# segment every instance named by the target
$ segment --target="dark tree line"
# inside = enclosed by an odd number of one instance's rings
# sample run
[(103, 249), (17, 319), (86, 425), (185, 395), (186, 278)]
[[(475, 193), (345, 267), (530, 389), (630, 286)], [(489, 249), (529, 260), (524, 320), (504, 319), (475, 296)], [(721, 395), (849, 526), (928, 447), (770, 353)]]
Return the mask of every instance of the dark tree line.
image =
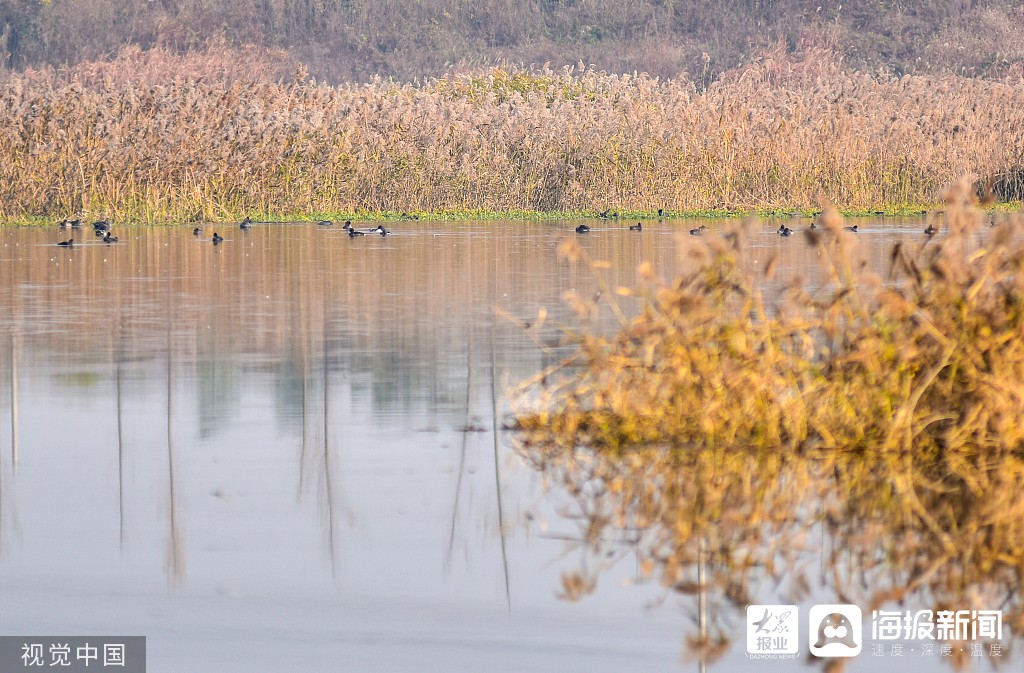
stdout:
[(1024, 58), (1024, 3), (975, 0), (911, 0), (893, 3), (879, 0), (742, 0), (737, 2), (705, 0), (241, 0), (0, 0), (0, 66), (7, 69), (69, 65), (112, 57), (127, 45), (192, 52), (210, 44), (253, 45), (281, 49), (309, 65), (312, 75), (331, 80), (367, 78), (377, 74), (405, 79), (436, 75), (453, 66), (483, 66), (500, 63), (561, 65), (581, 61), (614, 72), (645, 71), (662, 77), (686, 73), (706, 81), (769, 50), (797, 52), (810, 46), (833, 49), (853, 67), (898, 73), (952, 71), (970, 75), (999, 76), (1020, 68)]

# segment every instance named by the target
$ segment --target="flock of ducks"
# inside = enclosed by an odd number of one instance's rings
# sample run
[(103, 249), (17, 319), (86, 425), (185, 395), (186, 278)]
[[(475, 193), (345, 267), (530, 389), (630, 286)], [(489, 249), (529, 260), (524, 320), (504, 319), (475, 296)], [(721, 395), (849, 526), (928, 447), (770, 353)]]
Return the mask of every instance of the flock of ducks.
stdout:
[[(379, 234), (382, 238), (390, 233), (381, 223), (375, 227), (364, 231), (353, 226), (351, 220), (346, 220), (341, 228), (347, 231), (350, 239), (371, 234)], [(92, 223), (95, 236), (105, 243), (110, 244), (118, 242), (118, 238), (112, 234), (110, 222), (104, 219)], [(69, 228), (73, 230), (81, 228), (81, 219), (64, 219), (59, 224), (59, 229), (64, 230)], [(783, 223), (776, 232), (779, 236), (791, 236), (795, 231)], [(620, 214), (606, 210), (597, 214), (599, 219), (617, 219)], [(252, 228), (254, 221), (247, 217), (239, 223), (239, 228), (244, 231)], [(690, 235), (698, 236), (709, 227), (703, 224), (688, 231)], [(220, 245), (225, 239), (215, 230), (211, 239), (213, 245)], [(590, 232), (592, 227), (581, 223), (575, 229), (576, 233), (583, 234)], [(930, 223), (923, 232), (930, 237), (937, 233), (937, 228)], [(74, 237), (56, 243), (62, 247), (74, 247)], [(642, 232), (644, 227), (640, 221), (633, 225), (629, 225), (628, 230)], [(330, 220), (321, 220), (316, 223), (323, 227), (334, 226), (334, 222)], [(843, 227), (846, 232), (858, 233), (858, 225)], [(196, 226), (193, 231), (193, 235), (199, 237), (202, 233), (202, 226)], [(820, 228), (816, 223), (811, 222), (810, 229)], [(663, 214), (663, 209), (658, 209), (659, 219)]]
[[(342, 229), (347, 231), (350, 238), (353, 238), (370, 234), (378, 234), (382, 237), (386, 236), (390, 233), (384, 226), (379, 224), (375, 227), (364, 231), (356, 229), (352, 224), (351, 220), (346, 220), (343, 224)], [(250, 218), (246, 217), (238, 226), (243, 230), (247, 230), (252, 228), (254, 222)], [(330, 220), (319, 220), (316, 225), (326, 227), (333, 226), (334, 222)], [(213, 240), (214, 244), (219, 244), (224, 239), (215, 232)], [(193, 232), (197, 236), (201, 234), (201, 227), (196, 227)]]
[[(341, 228), (347, 231), (349, 237), (353, 238), (370, 234), (377, 234), (383, 237), (390, 233), (384, 226), (379, 224), (375, 227), (364, 231), (356, 229), (352, 224), (350, 220), (346, 220)], [(118, 242), (118, 238), (112, 234), (110, 222), (106, 220), (99, 220), (92, 224), (96, 236), (100, 238), (102, 242), (110, 244)], [(82, 224), (81, 219), (65, 220), (59, 223), (59, 230), (65, 230), (69, 228), (73, 230), (80, 229)], [(254, 221), (247, 217), (239, 223), (239, 228), (244, 231), (252, 228)], [(226, 239), (215, 231), (210, 239), (213, 245), (219, 245)], [(74, 236), (66, 240), (60, 241), (56, 244), (61, 247), (74, 247)], [(320, 226), (333, 226), (334, 222), (329, 220), (322, 220), (316, 223)], [(202, 235), (202, 226), (196, 226), (193, 230), (193, 235), (197, 237)]]
[[(776, 232), (779, 236), (791, 236), (795, 231), (783, 223)], [(689, 230), (690, 235), (698, 236), (709, 227), (703, 224), (698, 227)], [(576, 233), (583, 234), (591, 231), (591, 227), (585, 224), (580, 224), (575, 228)], [(938, 231), (934, 225), (930, 224), (923, 232), (929, 236), (933, 235)], [(627, 227), (632, 231), (643, 231), (643, 227), (641, 221)], [(858, 233), (858, 225), (845, 226), (843, 230), (854, 233)], [(814, 229), (819, 228), (817, 224), (812, 222), (809, 228)]]
[[(100, 220), (93, 223), (93, 227), (95, 236), (100, 238), (104, 243), (111, 244), (118, 242), (118, 237), (112, 235), (111, 226), (108, 220)], [(68, 220), (64, 219), (59, 224), (59, 229), (64, 230), (69, 228), (78, 230), (81, 226), (81, 219)], [(72, 237), (66, 240), (58, 242), (57, 246), (66, 247), (73, 247), (74, 243), (74, 238)]]

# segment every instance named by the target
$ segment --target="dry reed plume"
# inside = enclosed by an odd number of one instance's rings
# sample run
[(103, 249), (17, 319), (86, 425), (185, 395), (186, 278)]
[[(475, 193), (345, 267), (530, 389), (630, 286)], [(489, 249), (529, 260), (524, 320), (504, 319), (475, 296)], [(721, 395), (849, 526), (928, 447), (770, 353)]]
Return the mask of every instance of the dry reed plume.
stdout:
[[(741, 606), (751, 601), (770, 577), (799, 601), (814, 583), (824, 583), (840, 597), (873, 608), (909, 599), (936, 609), (1001, 608), (1015, 631), (1024, 627), (1021, 593), (1024, 539), (1024, 263), (1024, 243), (1011, 232), (1019, 220), (984, 230), (966, 181), (948, 193), (944, 238), (892, 250), (890, 278), (876, 277), (857, 262), (856, 235), (846, 233), (835, 211), (825, 211), (823, 233), (808, 231), (807, 242), (819, 250), (825, 281), (816, 289), (792, 283), (774, 303), (761, 296), (759, 276), (744, 261), (743, 229), (719, 239), (684, 241), (699, 268), (666, 285), (647, 279), (640, 289), (619, 291), (642, 297), (643, 310), (612, 337), (584, 329), (577, 354), (527, 387), (517, 417), (523, 454), (558, 485), (580, 514), (580, 546), (587, 556), (582, 577), (567, 576), (566, 595), (577, 596), (596, 586), (596, 574), (612, 560), (634, 553), (644, 574), (683, 594), (695, 592), (695, 564), (702, 557), (710, 573), (703, 590)], [(571, 240), (562, 249), (567, 258), (591, 262)], [(714, 631), (701, 648), (723, 647), (725, 633)], [(594, 309), (580, 301), (579, 313), (589, 319)]]
[[(325, 86), (298, 75), (291, 82), (271, 83), (225, 66), (231, 76), (179, 76), (159, 83), (149, 74), (135, 80), (117, 68), (63, 82), (52, 76), (11, 76), (0, 90), (0, 218), (93, 213), (123, 220), (168, 221), (237, 217), (243, 214), (352, 213), (362, 211), (592, 211), (609, 207), (638, 211), (813, 207), (823, 195), (842, 208), (861, 209), (936, 202), (941, 188), (966, 171), (1002, 178), (1003, 191), (1018, 190), (1024, 140), (1024, 83), (912, 76), (884, 81), (827, 65), (801, 69), (768, 60), (728, 76), (701, 94), (690, 80), (662, 82), (646, 76), (616, 76), (590, 70), (492, 70), (479, 74), (454, 75), (413, 86), (378, 80), (368, 85)], [(165, 72), (148, 60), (146, 72)]]

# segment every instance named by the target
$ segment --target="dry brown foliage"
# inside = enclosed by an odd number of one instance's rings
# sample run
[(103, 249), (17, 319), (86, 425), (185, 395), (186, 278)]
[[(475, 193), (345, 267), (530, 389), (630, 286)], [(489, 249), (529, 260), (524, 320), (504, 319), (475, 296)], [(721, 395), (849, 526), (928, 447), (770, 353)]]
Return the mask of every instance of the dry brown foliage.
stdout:
[(584, 326), (577, 354), (524, 389), (518, 421), (522, 454), (549, 478), (555, 492), (574, 503), (585, 559), (577, 586), (592, 590), (607, 564), (636, 553), (638, 568), (670, 589), (692, 594), (697, 563), (706, 563), (710, 577), (702, 588), (714, 599), (744, 606), (777, 582), (793, 600), (801, 600), (814, 585), (824, 585), (843, 602), (854, 601), (870, 609), (907, 601), (935, 609), (1000, 608), (1014, 629), (1024, 626), (1021, 592), (1024, 568), (1019, 551), (1024, 545), (1024, 271), (1024, 243), (1018, 233), (1020, 217), (990, 229), (975, 208), (968, 180), (948, 192), (942, 237), (892, 250), (890, 278), (880, 278), (856, 263), (855, 240), (835, 213), (826, 211), (821, 229), (805, 241), (820, 252), (823, 282), (815, 288), (793, 283), (775, 303), (764, 300), (758, 275), (745, 264), (741, 231), (704, 243), (700, 268), (669, 283), (648, 282), (634, 292), (645, 299), (642, 312), (611, 337)]
[[(824, 198), (845, 209), (936, 202), (943, 187), (965, 172), (998, 177), (1006, 190), (1019, 189), (1024, 141), (1024, 83), (982, 81), (949, 76), (879, 79), (825, 65), (810, 67), (769, 60), (733, 74), (699, 94), (694, 83), (569, 68), (561, 71), (496, 69), (474, 74), (455, 74), (414, 86), (378, 80), (366, 85), (326, 86), (305, 78), (303, 71), (283, 82), (202, 74), (157, 82), (144, 63), (137, 77), (113, 77), (104, 69), (63, 82), (51, 77), (13, 76), (0, 89), (0, 217), (94, 213), (150, 221), (213, 219), (251, 213), (316, 213), (368, 211), (591, 211), (601, 206), (644, 211), (812, 207)], [(244, 72), (246, 60), (225, 72)]]

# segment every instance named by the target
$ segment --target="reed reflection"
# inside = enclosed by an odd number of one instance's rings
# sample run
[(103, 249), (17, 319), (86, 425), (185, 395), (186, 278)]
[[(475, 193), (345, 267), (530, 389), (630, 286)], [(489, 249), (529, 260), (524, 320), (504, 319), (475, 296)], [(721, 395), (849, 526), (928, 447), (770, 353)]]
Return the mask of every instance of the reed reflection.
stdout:
[[(708, 633), (687, 633), (688, 647), (710, 661), (724, 653), (737, 633), (737, 616), (747, 604), (765, 602), (765, 592), (778, 591), (779, 602), (806, 602), (813, 596), (857, 604), (867, 611), (898, 606), (937, 610), (1003, 610), (1003, 624), (1017, 634), (1024, 625), (1021, 597), (1022, 566), (1019, 551), (1024, 543), (1019, 484), (1024, 483), (1024, 467), (1010, 455), (987, 458), (970, 467), (940, 455), (919, 459), (850, 454), (773, 455), (743, 450), (675, 450), (667, 448), (636, 448), (613, 453), (584, 450), (571, 451), (526, 437), (521, 442), (522, 456), (552, 481), (552, 496), (578, 531), (573, 544), (579, 556), (578, 569), (563, 576), (562, 596), (575, 601), (595, 589), (602, 574), (618, 563), (637, 563), (641, 580), (659, 582), (670, 593), (707, 600)], [(960, 667), (968, 662), (958, 653), (953, 663)]]
[[(500, 405), (502, 371), (514, 378), (536, 368), (539, 355), (518, 340), (515, 327), (494, 318), (495, 305), (510, 313), (526, 313), (522, 307), (555, 302), (566, 282), (553, 255), (545, 259), (534, 254), (539, 239), (553, 247), (557, 231), (534, 238), (472, 235), (461, 225), (435, 225), (430, 232), (405, 231), (355, 242), (313, 226), (275, 224), (232, 236), (216, 248), (175, 227), (129, 229), (116, 247), (84, 244), (72, 250), (56, 249), (46, 228), (11, 231), (0, 277), (0, 325), (3, 329), (4, 464), (11, 476), (0, 475), (0, 511), (15, 494), (7, 487), (21, 456), (31, 453), (35, 478), (44, 479), (40, 467), (89, 456), (99, 477), (87, 486), (69, 482), (60, 487), (69, 508), (83, 510), (82, 491), (93, 488), (100, 503), (108, 457), (112, 508), (95, 511), (97, 528), (109, 520), (118, 554), (127, 565), (156, 548), (168, 585), (178, 587), (204, 568), (203, 550), (222, 543), (208, 541), (211, 507), (231, 508), (231, 487), (208, 483), (208, 458), (242, 460), (253, 450), (261, 457), (254, 471), (287, 469), (294, 504), (315, 522), (327, 572), (337, 578), (346, 554), (346, 532), (367, 523), (367, 504), (352, 497), (348, 456), (357, 450), (364, 465), (375, 435), (408, 427), (427, 430), (418, 439), (424, 444), (453, 444), (453, 462), (462, 478), (452, 489), (453, 509), (441, 541), (441, 567), (449, 567), (457, 549), (501, 545), (511, 524), (490, 493), (484, 502), (462, 497), (477, 486), (471, 476), (484, 443), (475, 439), (495, 430), (495, 408)], [(22, 401), (27, 399), (32, 425), (28, 447), (19, 435)], [(496, 444), (488, 442), (496, 467), (488, 491), (503, 486)], [(480, 540), (480, 520), (499, 535)], [(161, 540), (152, 539), (153, 516), (160, 522)], [(0, 513), (0, 529), (10, 530), (11, 518)], [(38, 419), (50, 416), (61, 420), (43, 427)], [(251, 470), (226, 479), (252, 479)], [(457, 521), (471, 524), (457, 535)]]

